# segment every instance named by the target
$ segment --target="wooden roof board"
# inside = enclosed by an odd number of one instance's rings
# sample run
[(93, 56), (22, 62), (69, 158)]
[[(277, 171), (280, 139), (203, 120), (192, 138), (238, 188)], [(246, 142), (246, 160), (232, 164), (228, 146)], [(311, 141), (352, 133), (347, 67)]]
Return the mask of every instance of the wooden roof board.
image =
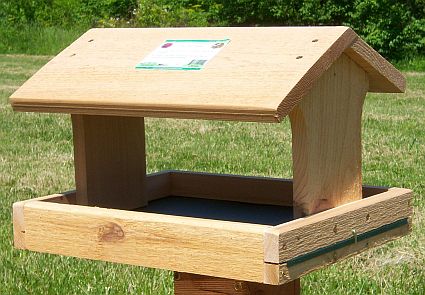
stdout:
[[(11, 103), (15, 110), (110, 115), (219, 119), (275, 122), (287, 115), (320, 76), (342, 53), (360, 39), (348, 27), (266, 27), (238, 28), (219, 27), (215, 28), (148, 28), (126, 29), (92, 29), (87, 32), (42, 68), (11, 96)], [(219, 39), (230, 38), (230, 42), (201, 71), (173, 71), (136, 69), (135, 65), (167, 39)], [(351, 55), (369, 67), (369, 62), (362, 60), (363, 56), (353, 49)], [(379, 71), (375, 71), (378, 80), (383, 80), (392, 85)], [(373, 72), (376, 68), (370, 65), (369, 72)], [(390, 73), (397, 71), (389, 65)], [(389, 87), (384, 83), (384, 89)]]

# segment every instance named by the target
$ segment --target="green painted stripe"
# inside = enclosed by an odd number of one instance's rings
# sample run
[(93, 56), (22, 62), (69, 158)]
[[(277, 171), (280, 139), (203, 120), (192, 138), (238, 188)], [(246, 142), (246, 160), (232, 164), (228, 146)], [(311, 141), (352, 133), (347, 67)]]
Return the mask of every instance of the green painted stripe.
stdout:
[[(323, 247), (302, 255), (298, 256), (287, 261), (282, 263), (286, 263), (288, 267), (294, 266), (295, 265), (301, 263), (319, 256), (342, 248), (355, 243), (355, 238), (353, 237), (348, 239), (347, 239), (328, 246)], [(377, 235), (408, 224), (408, 219), (406, 218), (394, 222), (389, 224), (384, 225), (380, 227), (358, 235), (357, 236), (357, 241), (361, 241), (375, 236)]]
[(229, 39), (223, 39), (213, 40), (195, 39), (189, 40), (191, 39), (186, 40), (178, 39), (169, 39), (164, 42), (227, 42), (231, 40)]

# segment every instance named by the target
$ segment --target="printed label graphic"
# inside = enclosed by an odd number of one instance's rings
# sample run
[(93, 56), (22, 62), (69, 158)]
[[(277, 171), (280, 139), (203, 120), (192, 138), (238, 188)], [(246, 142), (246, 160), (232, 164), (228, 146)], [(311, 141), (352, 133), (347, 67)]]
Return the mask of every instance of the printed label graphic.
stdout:
[(220, 40), (167, 40), (147, 56), (138, 64), (136, 66), (137, 69), (152, 69), (175, 70), (201, 70), (224, 46), (230, 42), (230, 39), (224, 39)]

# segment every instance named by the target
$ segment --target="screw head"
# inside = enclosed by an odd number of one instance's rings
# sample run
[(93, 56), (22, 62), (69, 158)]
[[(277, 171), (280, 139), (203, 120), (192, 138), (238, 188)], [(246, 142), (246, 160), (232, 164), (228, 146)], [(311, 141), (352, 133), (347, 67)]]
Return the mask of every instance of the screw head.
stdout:
[(243, 289), (243, 283), (239, 281), (236, 281), (234, 285), (235, 292), (236, 291), (242, 291)]
[(174, 280), (177, 281), (181, 279), (180, 273), (178, 272), (174, 272)]

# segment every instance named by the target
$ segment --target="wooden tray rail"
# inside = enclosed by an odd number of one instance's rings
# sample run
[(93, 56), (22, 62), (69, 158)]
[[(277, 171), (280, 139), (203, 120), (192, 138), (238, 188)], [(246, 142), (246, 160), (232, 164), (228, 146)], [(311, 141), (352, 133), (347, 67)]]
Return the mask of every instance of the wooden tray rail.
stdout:
[[(364, 186), (363, 199), (303, 218), (298, 218), (276, 225), (202, 218), (143, 212), (144, 208), (136, 208), (132, 211), (76, 205), (75, 192), (52, 195), (14, 204), (14, 222), (15, 246), (24, 249), (70, 256), (167, 269), (182, 272), (277, 285), (291, 281), (311, 271), (336, 262), (344, 258), (408, 233), (411, 225), (411, 191), (407, 189), (370, 187)], [(146, 193), (150, 204), (158, 200), (171, 196), (194, 199), (214, 199), (218, 202), (241, 202), (283, 208), (290, 206), (283, 196), (292, 197), (292, 180), (172, 171), (165, 171), (147, 176)]]

